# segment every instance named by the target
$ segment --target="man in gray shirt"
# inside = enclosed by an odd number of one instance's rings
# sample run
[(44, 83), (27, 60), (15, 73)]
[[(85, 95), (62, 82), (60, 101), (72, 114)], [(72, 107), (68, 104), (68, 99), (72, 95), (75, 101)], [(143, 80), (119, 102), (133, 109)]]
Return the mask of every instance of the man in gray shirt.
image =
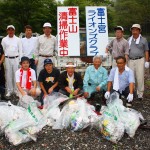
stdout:
[(141, 26), (138, 24), (133, 24), (131, 28), (132, 36), (128, 39), (129, 47), (129, 58), (128, 65), (134, 72), (136, 80), (137, 88), (137, 94), (139, 99), (141, 100), (143, 99), (144, 85), (144, 66), (145, 64), (145, 68), (149, 68), (149, 52), (148, 43), (146, 39), (147, 38), (142, 37), (140, 33), (141, 33)]
[(127, 40), (123, 37), (124, 33), (124, 30), (122, 26), (118, 26), (114, 28), (115, 32), (115, 34), (116, 38), (114, 39), (107, 45), (106, 50), (106, 55), (109, 53), (107, 52), (112, 50), (112, 54), (113, 58), (112, 67), (116, 67), (116, 58), (120, 56), (122, 56), (126, 58), (126, 60), (128, 60), (129, 50), (129, 45)]

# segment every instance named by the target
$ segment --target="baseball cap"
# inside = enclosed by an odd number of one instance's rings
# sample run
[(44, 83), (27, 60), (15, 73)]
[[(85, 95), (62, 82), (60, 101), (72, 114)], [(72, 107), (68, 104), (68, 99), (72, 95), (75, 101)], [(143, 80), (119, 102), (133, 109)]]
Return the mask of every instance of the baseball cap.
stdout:
[(130, 28), (132, 31), (132, 28), (137, 28), (141, 30), (141, 28), (140, 24), (133, 24), (131, 28)]
[(24, 56), (21, 58), (21, 60), (20, 64), (25, 61), (28, 61), (30, 64), (30, 59), (28, 57)]
[(124, 28), (121, 26), (116, 26), (114, 29), (115, 31), (118, 30), (124, 31)]
[(48, 22), (46, 23), (44, 23), (43, 27), (50, 27), (51, 28), (52, 27), (50, 23)]
[(52, 60), (50, 59), (45, 59), (44, 62), (44, 66), (47, 64), (53, 64)]
[(11, 28), (15, 30), (15, 27), (13, 25), (9, 25), (8, 24), (7, 29)]

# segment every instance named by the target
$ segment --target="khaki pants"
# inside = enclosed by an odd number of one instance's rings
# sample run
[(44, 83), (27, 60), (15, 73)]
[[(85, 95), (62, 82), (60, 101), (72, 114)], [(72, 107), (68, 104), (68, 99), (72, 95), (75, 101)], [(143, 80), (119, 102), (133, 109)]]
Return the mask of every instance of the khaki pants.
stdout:
[(140, 59), (132, 60), (131, 59), (128, 61), (128, 65), (130, 69), (131, 68), (134, 72), (135, 78), (136, 79), (137, 95), (139, 95), (143, 96), (144, 90), (144, 68), (145, 58), (144, 57)]

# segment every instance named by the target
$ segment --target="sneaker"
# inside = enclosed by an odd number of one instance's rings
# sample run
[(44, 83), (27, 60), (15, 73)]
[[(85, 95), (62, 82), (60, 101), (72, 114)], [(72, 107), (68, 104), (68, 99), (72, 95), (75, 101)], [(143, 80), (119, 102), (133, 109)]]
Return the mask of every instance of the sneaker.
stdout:
[(127, 102), (126, 105), (126, 107), (131, 108), (132, 106), (132, 102)]
[(9, 91), (6, 95), (6, 97), (10, 97), (11, 95), (11, 93)]
[(37, 107), (40, 109), (43, 109), (43, 105)]

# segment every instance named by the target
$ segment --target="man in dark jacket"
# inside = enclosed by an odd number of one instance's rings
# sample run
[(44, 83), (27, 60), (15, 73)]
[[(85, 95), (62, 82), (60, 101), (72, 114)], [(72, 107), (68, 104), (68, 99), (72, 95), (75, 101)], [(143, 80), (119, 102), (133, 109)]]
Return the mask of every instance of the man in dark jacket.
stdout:
[(77, 95), (82, 92), (83, 85), (83, 81), (80, 74), (76, 72), (75, 71), (75, 67), (76, 67), (74, 63), (72, 62), (68, 62), (66, 66), (66, 71), (65, 71), (61, 73), (59, 78), (58, 83), (60, 90), (58, 91), (65, 95), (69, 96), (70, 98)]

